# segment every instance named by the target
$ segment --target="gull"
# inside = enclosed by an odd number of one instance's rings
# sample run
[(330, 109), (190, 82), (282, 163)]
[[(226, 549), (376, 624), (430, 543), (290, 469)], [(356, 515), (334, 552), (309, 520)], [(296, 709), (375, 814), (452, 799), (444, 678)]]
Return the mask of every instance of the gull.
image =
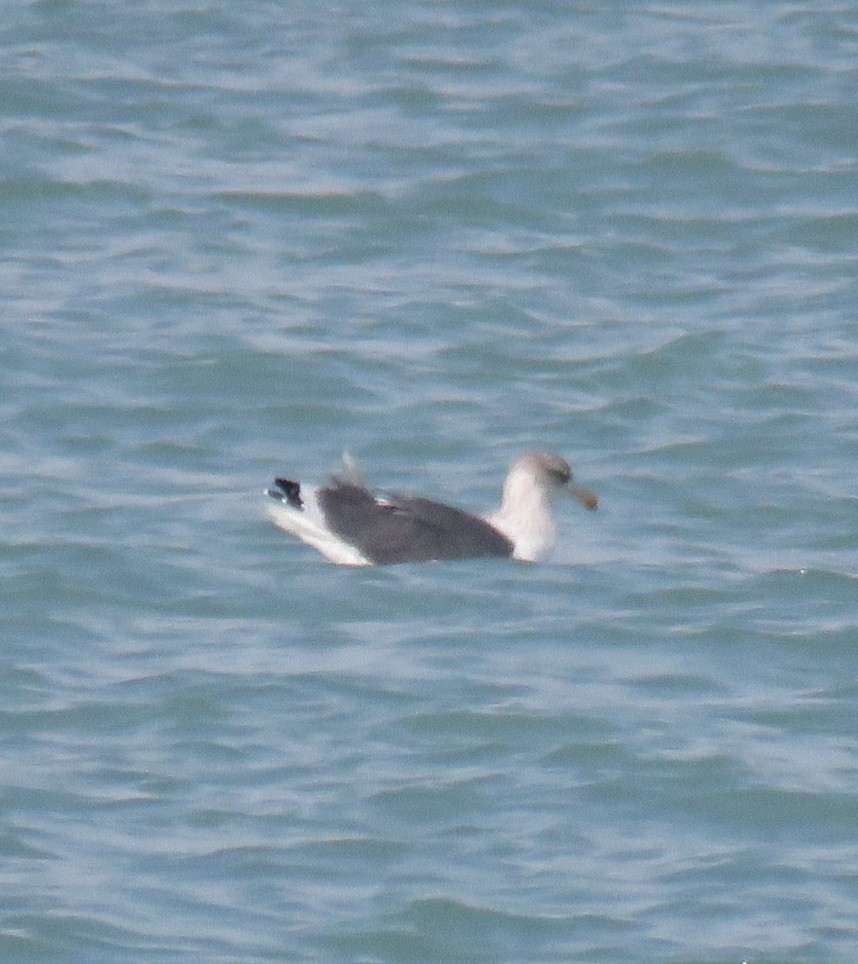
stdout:
[(558, 495), (568, 494), (593, 511), (599, 506), (596, 496), (588, 489), (575, 484), (572, 467), (564, 458), (550, 451), (532, 451), (515, 459), (504, 482), (501, 507), (485, 518), (425, 497), (373, 491), (366, 486), (355, 462), (348, 456), (343, 457), (343, 472), (332, 476), (328, 485), (312, 486), (279, 476), (265, 493), (270, 497), (269, 514), (276, 525), (314, 548), (331, 562), (349, 565), (364, 565), (496, 557), (507, 557), (528, 562), (546, 558), (553, 548), (557, 530), (551, 506)]

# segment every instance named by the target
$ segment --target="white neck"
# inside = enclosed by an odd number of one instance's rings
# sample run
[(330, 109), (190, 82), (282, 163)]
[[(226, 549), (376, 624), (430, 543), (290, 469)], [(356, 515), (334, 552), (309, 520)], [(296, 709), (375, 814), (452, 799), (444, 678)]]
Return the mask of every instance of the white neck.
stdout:
[(515, 466), (509, 474), (504, 485), (502, 504), (499, 510), (487, 520), (513, 542), (514, 548), (514, 558), (526, 561), (534, 561), (547, 556), (554, 547), (556, 528), (551, 509), (551, 497), (543, 484), (534, 484), (533, 471)]

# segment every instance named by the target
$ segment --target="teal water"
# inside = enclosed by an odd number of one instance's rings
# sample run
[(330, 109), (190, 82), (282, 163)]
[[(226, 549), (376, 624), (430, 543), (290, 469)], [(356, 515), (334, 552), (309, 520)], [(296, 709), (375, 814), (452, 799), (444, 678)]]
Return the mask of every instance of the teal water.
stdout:
[[(858, 958), (858, 507), (854, 478), (858, 441), (856, 65), (858, 10), (845, 3), (378, 3), (44, 2), (7, 4), (0, 39), (0, 507), (0, 959), (89, 961), (622, 962), (851, 962)], [(493, 506), (509, 459), (537, 445), (562, 451), (603, 502), (597, 515), (565, 507), (556, 561), (539, 567), (490, 562), (366, 569), (333, 567), (268, 524), (263, 491), (274, 473), (319, 479), (348, 448), (372, 481), (442, 497), (478, 511)]]

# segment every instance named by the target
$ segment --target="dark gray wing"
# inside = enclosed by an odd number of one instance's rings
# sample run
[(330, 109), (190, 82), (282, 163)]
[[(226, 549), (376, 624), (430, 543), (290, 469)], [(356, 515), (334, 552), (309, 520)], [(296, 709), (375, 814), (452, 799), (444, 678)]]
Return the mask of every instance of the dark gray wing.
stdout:
[(514, 547), (509, 540), (485, 521), (460, 510), (429, 499), (393, 496), (389, 500), (377, 501), (369, 491), (361, 486), (335, 481), (332, 485), (318, 490), (317, 499), (330, 529), (374, 563), (387, 564), (416, 561), (451, 560), (494, 556), (511, 557)]

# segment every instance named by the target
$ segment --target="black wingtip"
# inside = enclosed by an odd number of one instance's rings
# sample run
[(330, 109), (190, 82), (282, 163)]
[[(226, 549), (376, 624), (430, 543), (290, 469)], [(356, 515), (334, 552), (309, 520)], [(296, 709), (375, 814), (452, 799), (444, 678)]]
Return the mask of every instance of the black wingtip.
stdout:
[(288, 504), (294, 508), (299, 509), (303, 508), (303, 502), (300, 492), (300, 484), (296, 481), (278, 477), (273, 481), (277, 489), (269, 489), (268, 494), (275, 498), (284, 499)]

